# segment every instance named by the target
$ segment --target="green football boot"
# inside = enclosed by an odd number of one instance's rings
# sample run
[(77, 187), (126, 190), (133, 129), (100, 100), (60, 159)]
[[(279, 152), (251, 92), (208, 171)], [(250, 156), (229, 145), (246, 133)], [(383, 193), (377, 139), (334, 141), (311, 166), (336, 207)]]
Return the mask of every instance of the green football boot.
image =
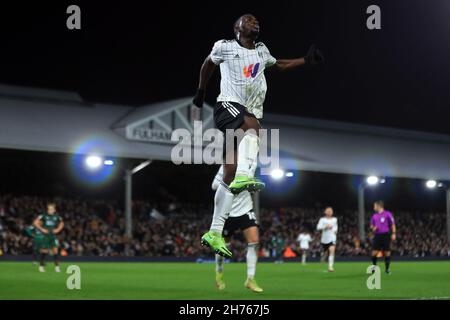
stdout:
[(227, 248), (223, 237), (219, 234), (215, 232), (211, 231), (209, 231), (203, 235), (201, 239), (201, 243), (203, 246), (207, 246), (211, 248), (215, 253), (222, 256), (226, 258), (231, 258), (232, 254), (230, 250)]
[(216, 272), (216, 285), (219, 290), (224, 290), (226, 286), (224, 280), (223, 272)]
[(248, 278), (245, 283), (245, 287), (256, 293), (262, 293), (263, 291), (264, 290), (260, 287), (259, 286), (254, 279)]
[(251, 178), (247, 176), (242, 175), (240, 176), (236, 176), (229, 186), (230, 191), (234, 194), (238, 194), (243, 191), (247, 190), (250, 192), (257, 192), (261, 190), (265, 187), (265, 184), (255, 178)]

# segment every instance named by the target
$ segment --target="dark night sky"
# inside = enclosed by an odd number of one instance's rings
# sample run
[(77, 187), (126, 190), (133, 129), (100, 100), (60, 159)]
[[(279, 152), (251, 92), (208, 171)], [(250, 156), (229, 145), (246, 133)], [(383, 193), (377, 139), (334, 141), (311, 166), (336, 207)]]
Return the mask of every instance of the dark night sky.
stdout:
[[(447, 0), (359, 1), (344, 0), (336, 1), (281, 1), (272, 1), (125, 1), (63, 1), (50, 5), (42, 1), (29, 2), (17, 1), (13, 7), (2, 4), (0, 12), (0, 32), (2, 47), (0, 51), (0, 83), (77, 90), (85, 100), (139, 105), (193, 94), (197, 84), (199, 67), (217, 39), (232, 37), (232, 24), (239, 15), (250, 12), (256, 15), (261, 23), (260, 40), (265, 42), (275, 57), (289, 58), (303, 55), (311, 43), (315, 43), (323, 50), (327, 60), (325, 65), (315, 70), (300, 70), (289, 73), (267, 72), (269, 90), (265, 107), (267, 112), (331, 119), (449, 133), (448, 119), (450, 115), (450, 22), (448, 18), (450, 4)], [(82, 31), (68, 31), (65, 26), (67, 5), (80, 4), (82, 12)], [(369, 4), (379, 4), (382, 11), (382, 30), (370, 31), (365, 27), (366, 9)], [(208, 101), (212, 104), (218, 92), (218, 78), (216, 74), (210, 87)]]
[[(268, 46), (275, 57), (288, 58), (303, 55), (311, 43), (316, 43), (326, 55), (326, 64), (314, 70), (298, 70), (288, 73), (267, 72), (269, 90), (265, 107), (266, 112), (339, 120), (446, 133), (450, 135), (450, 60), (450, 4), (449, 0), (355, 1), (350, 0), (328, 1), (197, 1), (73, 1), (48, 4), (42, 1), (16, 1), (14, 6), (2, 4), (0, 8), (0, 83), (78, 91), (86, 101), (141, 105), (195, 94), (200, 65), (216, 40), (232, 37), (232, 25), (237, 17), (248, 12), (255, 14), (261, 23), (260, 39)], [(9, 170), (0, 170), (0, 193), (67, 195), (75, 194), (87, 196), (120, 198), (123, 191), (122, 175), (117, 173), (106, 188), (89, 188), (76, 184), (67, 165), (67, 155), (0, 150), (1, 164)], [(262, 196), (264, 206), (293, 205), (308, 206), (332, 204), (342, 208), (356, 208), (355, 176), (301, 172), (295, 186), (272, 185), (269, 190), (271, 197)], [(154, 163), (135, 179), (135, 198), (149, 198), (159, 187), (192, 201), (212, 201), (212, 193), (209, 187), (216, 168), (209, 166), (174, 167), (169, 163)], [(443, 194), (424, 192), (422, 181), (394, 179), (381, 190), (368, 191), (368, 202), (383, 197), (396, 209), (444, 210)], [(79, 4), (82, 11), (82, 31), (66, 30), (66, 7), (71, 4)], [(366, 7), (371, 4), (379, 4), (382, 11), (382, 30), (370, 31), (366, 29)], [(168, 175), (182, 177), (196, 185), (187, 192), (184, 184), (174, 183), (166, 185)], [(208, 102), (213, 103), (218, 92), (219, 78), (216, 73), (210, 86)]]

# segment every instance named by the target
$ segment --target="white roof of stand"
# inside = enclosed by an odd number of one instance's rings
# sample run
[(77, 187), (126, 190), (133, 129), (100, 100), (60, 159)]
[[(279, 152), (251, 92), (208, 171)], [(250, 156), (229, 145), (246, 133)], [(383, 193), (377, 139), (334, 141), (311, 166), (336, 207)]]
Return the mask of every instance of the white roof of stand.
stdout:
[[(89, 150), (80, 146), (87, 144), (93, 146), (93, 150), (106, 156), (164, 160), (169, 160), (173, 144), (170, 140), (171, 130), (178, 128), (185, 128), (192, 132), (192, 119), (203, 119), (204, 129), (213, 127), (212, 108), (207, 106), (200, 111), (191, 107), (191, 98), (176, 99), (137, 108), (123, 105), (95, 104), (85, 103), (77, 93), (4, 86), (0, 85), (0, 147), (27, 150), (74, 153)], [(265, 113), (263, 127), (271, 129), (280, 129), (280, 145), (281, 165), (284, 169), (295, 170), (305, 170), (355, 174), (374, 174), (397, 177), (450, 180), (450, 136), (443, 135), (338, 122), (310, 119)]]

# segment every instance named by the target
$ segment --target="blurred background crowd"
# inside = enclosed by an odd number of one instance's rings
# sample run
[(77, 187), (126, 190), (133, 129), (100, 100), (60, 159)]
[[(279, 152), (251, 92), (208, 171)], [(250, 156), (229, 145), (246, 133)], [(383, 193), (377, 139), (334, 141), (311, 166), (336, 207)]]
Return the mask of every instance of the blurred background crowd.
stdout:
[[(125, 235), (125, 218), (118, 202), (111, 200), (61, 199), (56, 199), (58, 213), (65, 221), (65, 228), (58, 237), (63, 255), (84, 256), (104, 256), (195, 257), (199, 258), (211, 256), (211, 252), (200, 245), (200, 237), (209, 227), (213, 209), (207, 206), (179, 203), (174, 200), (155, 203), (137, 200), (133, 204), (133, 239), (128, 239)], [(310, 255), (314, 257), (319, 256), (321, 251), (320, 234), (315, 229), (317, 223), (322, 214), (318, 209), (290, 208), (279, 208), (275, 209), (262, 209), (259, 217), (261, 238), (259, 256), (282, 259), (299, 255), (299, 245), (296, 240), (300, 232), (309, 232), (313, 239), (310, 245)], [(398, 228), (397, 240), (393, 244), (393, 254), (413, 257), (436, 256), (448, 256), (450, 249), (446, 242), (445, 213), (403, 212), (393, 212)], [(23, 231), (41, 213), (45, 211), (47, 199), (35, 197), (17, 197), (6, 195), (0, 197), (0, 249), (3, 254), (13, 255), (32, 254), (32, 240), (25, 236)], [(358, 238), (357, 213), (353, 211), (335, 211), (339, 226), (337, 248), (337, 256), (368, 256), (370, 252), (370, 232), (365, 243)], [(230, 241), (234, 256), (238, 260), (244, 260), (246, 244), (241, 233), (237, 233)]]

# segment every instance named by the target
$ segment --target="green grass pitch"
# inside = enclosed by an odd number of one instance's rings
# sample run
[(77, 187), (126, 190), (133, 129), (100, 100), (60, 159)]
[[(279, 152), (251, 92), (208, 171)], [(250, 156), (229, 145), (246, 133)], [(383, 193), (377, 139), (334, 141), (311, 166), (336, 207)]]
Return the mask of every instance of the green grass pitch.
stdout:
[[(177, 263), (64, 263), (60, 274), (54, 272), (53, 264), (47, 264), (47, 273), (39, 273), (36, 266), (22, 262), (0, 262), (0, 299), (220, 299), (450, 299), (450, 262), (394, 262), (392, 266), (392, 275), (381, 274), (381, 290), (369, 290), (365, 284), (369, 275), (365, 273), (369, 263), (336, 263), (334, 273), (327, 273), (325, 264), (311, 263), (305, 266), (295, 263), (276, 264), (272, 263), (260, 263), (257, 267), (257, 281), (265, 291), (261, 294), (255, 294), (244, 288), (243, 284), (246, 276), (246, 266), (242, 263), (231, 263), (225, 265), (226, 290), (220, 292), (215, 288), (214, 264)], [(66, 286), (66, 281), (69, 275), (64, 272), (70, 264), (78, 265), (81, 269), (81, 290), (69, 290)]]

